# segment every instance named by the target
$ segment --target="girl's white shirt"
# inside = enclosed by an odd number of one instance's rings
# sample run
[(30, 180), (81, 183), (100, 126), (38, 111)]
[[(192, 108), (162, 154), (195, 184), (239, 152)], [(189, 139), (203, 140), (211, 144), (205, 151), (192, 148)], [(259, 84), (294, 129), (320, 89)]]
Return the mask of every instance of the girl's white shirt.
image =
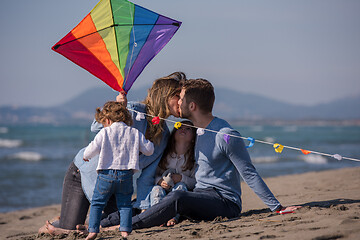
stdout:
[[(170, 156), (174, 154), (169, 154), (167, 157), (167, 169), (175, 169), (176, 173), (181, 174), (182, 178), (181, 182), (184, 182), (189, 190), (190, 190), (194, 189), (196, 182), (195, 178), (195, 174), (197, 167), (196, 163), (195, 165), (194, 163), (194, 167), (190, 170), (183, 171), (183, 167), (185, 163), (185, 157), (182, 153), (182, 155)], [(157, 184), (162, 177), (162, 175), (165, 171), (159, 167), (157, 167), (155, 181), (155, 185), (158, 185)]]
[(153, 155), (154, 150), (154, 146), (152, 142), (146, 139), (144, 135), (136, 129), (129, 126), (122, 122), (114, 122), (111, 126), (101, 129), (92, 142), (86, 147), (84, 154), (84, 159), (89, 159), (99, 154), (99, 161), (96, 170), (104, 170), (108, 169), (121, 170), (131, 170), (129, 169), (139, 170), (139, 152), (140, 152), (147, 156)]

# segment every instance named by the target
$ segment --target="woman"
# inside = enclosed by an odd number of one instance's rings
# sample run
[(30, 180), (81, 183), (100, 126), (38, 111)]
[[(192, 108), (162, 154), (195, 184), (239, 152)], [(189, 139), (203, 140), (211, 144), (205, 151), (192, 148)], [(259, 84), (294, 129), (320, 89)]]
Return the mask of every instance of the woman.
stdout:
[[(145, 135), (146, 138), (154, 143), (155, 147), (154, 154), (150, 156), (140, 155), (140, 166), (143, 170), (140, 176), (137, 180), (137, 200), (133, 207), (144, 210), (150, 207), (149, 194), (154, 184), (155, 171), (166, 145), (169, 135), (169, 130), (164, 120), (170, 116), (179, 117), (179, 110), (178, 105), (179, 95), (182, 84), (186, 79), (185, 73), (180, 72), (176, 72), (165, 77), (155, 80), (152, 86), (148, 91), (146, 99), (142, 102), (129, 102), (127, 106), (133, 118), (133, 126)], [(56, 227), (74, 230), (78, 224), (84, 224), (89, 206), (89, 202), (87, 199), (91, 200), (97, 174), (96, 171), (97, 161), (92, 159), (89, 164), (84, 164), (83, 157), (84, 148), (77, 155), (74, 160), (74, 164), (71, 165), (65, 178), (68, 179), (63, 186), (63, 195), (59, 225), (50, 226), (48, 221), (45, 226), (49, 231), (57, 234), (61, 232)], [(93, 122), (91, 129), (93, 131), (98, 131), (103, 127), (101, 123)], [(116, 100), (125, 104), (127, 103), (126, 97), (123, 93), (119, 93)], [(157, 116), (161, 118), (160, 123), (156, 125), (152, 124), (152, 116)], [(146, 118), (140, 118), (136, 116), (141, 113), (146, 114)], [(71, 221), (71, 224), (67, 224), (68, 219), (74, 219), (77, 221)], [(40, 228), (39, 232), (44, 232), (44, 228)], [(74, 186), (76, 186), (76, 191), (74, 192)]]

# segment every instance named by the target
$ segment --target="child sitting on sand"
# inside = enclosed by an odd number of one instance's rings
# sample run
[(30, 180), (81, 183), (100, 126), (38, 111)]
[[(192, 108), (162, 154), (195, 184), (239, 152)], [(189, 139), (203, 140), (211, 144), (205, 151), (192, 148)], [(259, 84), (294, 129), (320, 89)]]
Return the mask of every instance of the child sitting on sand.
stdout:
[(145, 139), (144, 135), (134, 128), (130, 127), (132, 120), (131, 116), (125, 106), (118, 102), (111, 101), (104, 104), (102, 110), (97, 107), (95, 116), (96, 120), (104, 125), (104, 128), (97, 134), (92, 142), (87, 147), (84, 153), (84, 162), (99, 154), (99, 160), (97, 168), (98, 175), (91, 204), (89, 219), (89, 234), (86, 239), (95, 239), (99, 230), (100, 223), (102, 212), (106, 203), (112, 194), (115, 194), (117, 205), (120, 215), (120, 229), (122, 237), (127, 237), (132, 230), (132, 212), (131, 197), (133, 193), (133, 170), (139, 170), (139, 151), (148, 156), (153, 155), (154, 147), (153, 143)]
[[(196, 128), (194, 128), (192, 122), (188, 121), (182, 121), (182, 124), (179, 129), (174, 128), (171, 134), (166, 148), (156, 170), (155, 185), (150, 194), (151, 206), (155, 205), (171, 191), (180, 190), (184, 191), (191, 190), (195, 187), (196, 180), (195, 179), (195, 173), (196, 167), (194, 155), (194, 150), (196, 134)], [(175, 225), (179, 220), (179, 215), (176, 215), (174, 218), (168, 221), (167, 226)]]

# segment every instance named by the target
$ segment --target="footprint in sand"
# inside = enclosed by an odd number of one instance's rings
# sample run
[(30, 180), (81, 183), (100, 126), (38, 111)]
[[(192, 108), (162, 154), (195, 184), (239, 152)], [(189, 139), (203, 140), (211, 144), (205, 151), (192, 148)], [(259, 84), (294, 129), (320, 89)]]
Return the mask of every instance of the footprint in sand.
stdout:
[(25, 220), (30, 219), (33, 217), (27, 216), (22, 216), (18, 219), (21, 220)]
[(336, 234), (332, 235), (325, 235), (313, 238), (312, 240), (334, 240), (343, 238), (344, 236), (339, 234)]

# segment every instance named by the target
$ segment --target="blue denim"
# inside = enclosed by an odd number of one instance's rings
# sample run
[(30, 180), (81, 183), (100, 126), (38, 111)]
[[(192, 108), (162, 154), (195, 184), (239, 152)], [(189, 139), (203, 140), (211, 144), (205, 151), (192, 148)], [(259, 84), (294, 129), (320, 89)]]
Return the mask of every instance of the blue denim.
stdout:
[[(157, 185), (155, 186), (154, 186), (150, 194), (150, 198), (151, 206), (152, 206), (158, 203), (166, 196), (167, 192), (165, 189), (158, 185)], [(174, 186), (170, 191), (188, 191), (188, 190), (185, 183), (181, 182), (176, 183)]]
[(230, 218), (238, 217), (241, 211), (241, 209), (236, 203), (225, 198), (216, 190), (213, 187), (208, 189), (194, 189), (194, 192), (186, 191), (173, 191), (168, 194), (161, 201), (144, 212), (132, 218), (133, 229), (147, 228), (160, 225), (166, 222), (178, 214), (185, 217), (196, 220), (212, 220), (219, 216)]
[(154, 186), (156, 169), (159, 163), (168, 140), (169, 134), (169, 129), (164, 124), (164, 130), (162, 134), (162, 138), (160, 144), (161, 145), (155, 145), (155, 149), (153, 155), (149, 156), (141, 155), (139, 164), (142, 170), (141, 174), (137, 180), (137, 199), (134, 204), (134, 208), (144, 209), (148, 209), (150, 206), (150, 192)]
[(112, 194), (115, 194), (116, 198), (117, 206), (119, 211), (120, 217), (120, 226), (119, 230), (121, 231), (132, 232), (132, 212), (131, 197), (133, 193), (133, 170), (99, 170), (98, 175), (91, 203), (90, 213), (89, 220), (89, 232), (99, 233), (99, 229), (102, 212), (107, 202)]

